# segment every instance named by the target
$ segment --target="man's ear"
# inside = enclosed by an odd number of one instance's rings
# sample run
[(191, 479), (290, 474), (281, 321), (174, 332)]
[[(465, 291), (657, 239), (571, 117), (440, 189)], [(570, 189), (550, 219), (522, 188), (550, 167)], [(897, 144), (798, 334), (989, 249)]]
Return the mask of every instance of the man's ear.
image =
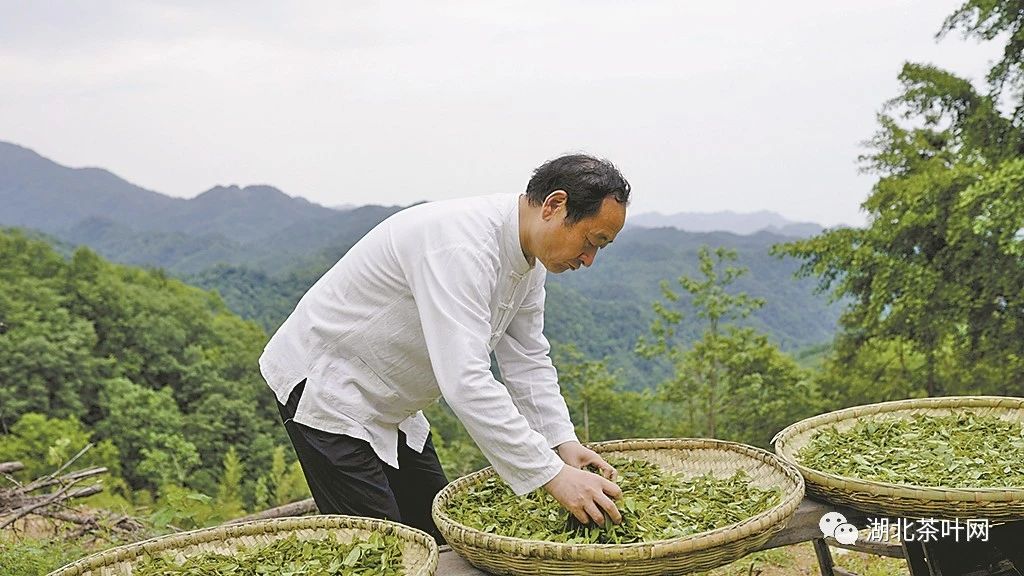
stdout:
[(566, 205), (568, 197), (564, 190), (555, 190), (546, 197), (542, 205), (542, 210), (541, 214), (543, 219), (547, 220), (555, 216), (559, 210), (566, 210)]

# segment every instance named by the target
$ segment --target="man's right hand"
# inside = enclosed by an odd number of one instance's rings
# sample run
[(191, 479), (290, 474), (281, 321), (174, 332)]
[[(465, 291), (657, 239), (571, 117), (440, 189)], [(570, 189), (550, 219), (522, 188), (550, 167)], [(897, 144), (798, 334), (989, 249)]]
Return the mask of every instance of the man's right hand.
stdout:
[(543, 487), (564, 507), (568, 510), (584, 525), (592, 521), (598, 524), (605, 524), (605, 512), (615, 524), (621, 523), (622, 517), (613, 500), (621, 497), (622, 491), (616, 484), (597, 474), (564, 465), (561, 471)]

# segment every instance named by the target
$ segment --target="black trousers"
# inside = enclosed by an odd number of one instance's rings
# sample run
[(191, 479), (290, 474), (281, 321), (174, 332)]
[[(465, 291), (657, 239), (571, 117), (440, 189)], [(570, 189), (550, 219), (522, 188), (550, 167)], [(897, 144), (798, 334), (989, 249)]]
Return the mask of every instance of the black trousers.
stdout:
[(347, 436), (326, 432), (294, 422), (293, 418), (305, 384), (305, 379), (291, 392), (286, 405), (277, 405), (318, 509), (322, 514), (344, 514), (392, 520), (427, 532), (440, 544), (445, 543), (431, 517), (431, 506), (434, 497), (448, 482), (429, 435), (422, 453), (418, 453), (407, 446), (405, 434), (399, 431), (398, 448), (399, 469), (394, 468), (381, 461), (367, 441)]

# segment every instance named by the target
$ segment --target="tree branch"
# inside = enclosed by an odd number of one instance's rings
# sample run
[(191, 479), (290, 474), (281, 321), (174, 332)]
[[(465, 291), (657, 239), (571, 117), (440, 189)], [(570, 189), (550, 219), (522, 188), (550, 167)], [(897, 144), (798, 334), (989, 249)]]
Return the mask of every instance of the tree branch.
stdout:
[(6, 474), (18, 471), (24, 468), (24, 464), (18, 461), (13, 461), (11, 462), (4, 462), (0, 463), (0, 474)]
[(10, 513), (10, 517), (6, 520), (0, 523), (0, 530), (12, 524), (19, 519), (38, 509), (60, 502), (70, 499), (85, 497), (101, 492), (103, 487), (99, 484), (79, 489), (73, 491), (69, 491), (72, 487), (73, 483), (64, 486), (56, 492), (41, 498), (37, 501), (26, 505)]
[(256, 520), (294, 516), (301, 516), (313, 512), (317, 510), (314, 500), (310, 498), (304, 500), (273, 508), (257, 513), (238, 518), (225, 522), (225, 524), (232, 524)]

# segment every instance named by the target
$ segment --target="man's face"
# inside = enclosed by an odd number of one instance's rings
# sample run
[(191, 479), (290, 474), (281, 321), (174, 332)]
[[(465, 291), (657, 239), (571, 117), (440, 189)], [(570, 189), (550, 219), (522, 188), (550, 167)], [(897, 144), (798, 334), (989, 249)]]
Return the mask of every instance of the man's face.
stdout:
[(556, 192), (549, 197), (542, 209), (542, 213), (545, 223), (537, 257), (549, 272), (558, 273), (592, 265), (599, 249), (611, 243), (624, 225), (626, 211), (625, 206), (610, 196), (606, 197), (598, 213), (568, 226), (565, 225), (566, 210), (564, 200), (564, 192)]

